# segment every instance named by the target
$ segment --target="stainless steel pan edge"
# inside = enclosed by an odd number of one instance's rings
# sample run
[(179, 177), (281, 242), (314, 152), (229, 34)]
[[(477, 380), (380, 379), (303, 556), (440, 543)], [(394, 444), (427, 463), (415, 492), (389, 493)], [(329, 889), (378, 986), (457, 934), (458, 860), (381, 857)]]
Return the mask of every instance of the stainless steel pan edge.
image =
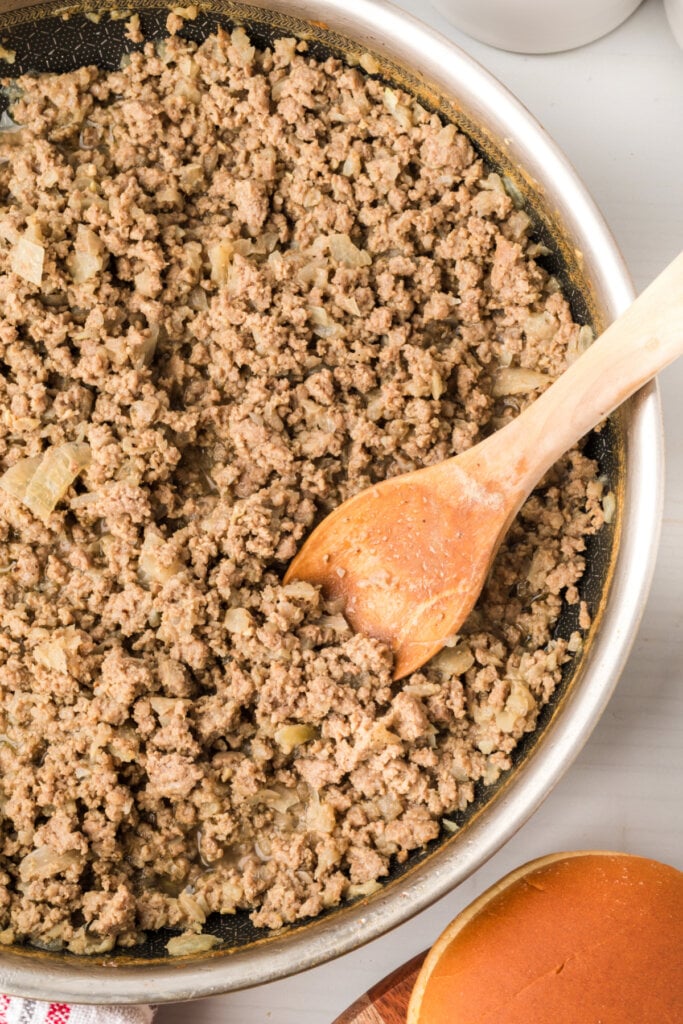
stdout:
[[(599, 628), (559, 713), (553, 717), (526, 763), (515, 770), (485, 811), (469, 822), (458, 843), (446, 845), (374, 897), (297, 930), (228, 954), (217, 951), (200, 959), (174, 960), (131, 966), (113, 962), (110, 968), (87, 958), (43, 959), (11, 952), (0, 954), (0, 990), (12, 994), (87, 1003), (128, 1003), (185, 1000), (260, 984), (315, 966), (372, 940), (429, 906), (475, 871), (511, 837), (539, 806), (583, 747), (615, 688), (639, 623), (653, 572), (662, 512), (663, 443), (658, 391), (652, 384), (641, 391), (620, 414), (624, 436), (624, 483), (620, 503), (619, 546)], [(511, 163), (523, 168), (529, 187), (538, 194), (548, 214), (560, 225), (591, 288), (596, 320), (607, 323), (631, 302), (633, 291), (627, 270), (607, 226), (567, 159), (525, 108), (502, 85), (452, 43), (384, 0), (274, 0), (262, 6), (325, 25), (378, 53), (392, 57), (456, 103), (465, 121), (480, 127)], [(1, 1), (0, 10), (30, 6)]]

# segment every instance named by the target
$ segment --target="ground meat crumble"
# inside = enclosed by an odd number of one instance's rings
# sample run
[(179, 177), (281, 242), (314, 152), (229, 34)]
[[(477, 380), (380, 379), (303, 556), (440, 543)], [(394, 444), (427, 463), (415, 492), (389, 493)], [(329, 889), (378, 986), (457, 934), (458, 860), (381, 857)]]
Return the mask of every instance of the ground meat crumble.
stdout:
[(563, 600), (577, 604), (586, 537), (602, 525), (602, 488), (594, 463), (575, 450), (561, 460), (527, 502), (500, 553), (483, 597), (457, 639), (421, 671), (394, 685), (390, 652), (374, 640), (350, 632), (341, 613), (307, 583), (281, 584), (283, 569), (317, 518), (365, 485), (461, 452), (505, 422), (561, 372), (582, 338), (556, 282), (536, 262), (527, 219), (463, 135), (402, 93), (333, 59), (317, 63), (291, 38), (259, 53), (238, 29), (209, 36), (200, 47), (175, 36), (132, 55), (122, 70), (22, 77), (11, 115), (21, 128), (0, 135), (0, 472), (66, 444), (89, 452), (83, 469), (44, 519), (13, 493), (0, 491), (0, 938), (86, 953), (133, 945), (159, 927), (199, 933), (208, 914), (247, 909), (257, 927), (276, 928), (373, 889), (397, 862), (439, 835), (442, 820), (471, 803), (476, 782), (495, 782), (559, 681), (568, 644), (552, 636)]

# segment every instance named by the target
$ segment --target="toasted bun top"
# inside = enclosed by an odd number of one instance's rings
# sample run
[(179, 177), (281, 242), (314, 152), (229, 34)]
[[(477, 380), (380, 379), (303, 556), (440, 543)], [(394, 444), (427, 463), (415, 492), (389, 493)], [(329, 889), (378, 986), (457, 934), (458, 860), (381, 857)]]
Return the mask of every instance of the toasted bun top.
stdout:
[(416, 983), (408, 1012), (408, 1024), (683, 1024), (683, 873), (659, 862), (619, 853), (580, 852), (556, 854), (531, 862), (497, 883), (454, 920), (430, 951)]

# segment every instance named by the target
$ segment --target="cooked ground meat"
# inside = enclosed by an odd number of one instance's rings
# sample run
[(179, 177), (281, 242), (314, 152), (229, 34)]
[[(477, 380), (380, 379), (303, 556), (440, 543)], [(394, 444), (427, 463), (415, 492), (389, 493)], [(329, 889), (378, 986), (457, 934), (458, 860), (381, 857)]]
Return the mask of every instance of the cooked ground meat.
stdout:
[(373, 639), (351, 633), (341, 613), (307, 583), (281, 584), (284, 567), (316, 520), (363, 486), (459, 453), (504, 423), (561, 371), (583, 337), (556, 282), (535, 261), (528, 220), (463, 135), (402, 93), (332, 59), (316, 63), (294, 39), (258, 53), (240, 29), (211, 36), (200, 47), (176, 37), (138, 53), (117, 73), (86, 67), (69, 74), (22, 77), (12, 115), (21, 128), (0, 139), (0, 472), (0, 537), (0, 938), (87, 953), (136, 944), (150, 928), (200, 932), (207, 914), (247, 909), (256, 925), (274, 929), (372, 889), (392, 865), (439, 835), (443, 818), (467, 808), (477, 781), (495, 782), (559, 681), (568, 643), (552, 636), (562, 602), (577, 603), (586, 536), (600, 527), (602, 490), (595, 464), (575, 449), (558, 464), (525, 505), (500, 553), (482, 599), (458, 637), (423, 670), (394, 685), (391, 651)]

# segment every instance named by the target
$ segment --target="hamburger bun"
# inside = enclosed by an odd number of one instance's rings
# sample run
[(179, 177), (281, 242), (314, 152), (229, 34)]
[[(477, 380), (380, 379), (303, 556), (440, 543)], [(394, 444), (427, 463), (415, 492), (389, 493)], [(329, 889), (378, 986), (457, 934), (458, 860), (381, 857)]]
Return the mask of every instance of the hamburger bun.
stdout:
[(507, 875), (466, 908), (447, 928), (429, 952), (414, 986), (408, 1010), (408, 1024), (683, 1024), (683, 872), (655, 861), (620, 853), (597, 851), (552, 854), (531, 862)]

